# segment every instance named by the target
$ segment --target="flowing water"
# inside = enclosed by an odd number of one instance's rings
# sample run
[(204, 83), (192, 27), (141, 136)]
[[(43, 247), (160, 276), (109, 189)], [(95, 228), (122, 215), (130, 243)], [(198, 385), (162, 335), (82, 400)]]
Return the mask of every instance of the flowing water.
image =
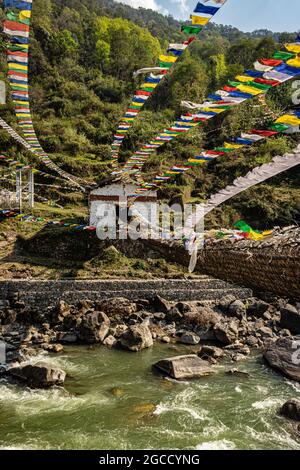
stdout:
[(189, 449), (193, 450), (214, 449), (300, 449), (300, 436), (296, 425), (278, 416), (277, 411), (282, 403), (291, 397), (300, 397), (300, 385), (288, 381), (268, 368), (257, 355), (238, 365), (239, 369), (250, 373), (250, 378), (231, 376), (225, 373), (233, 364), (217, 365), (213, 376), (189, 382), (178, 382), (166, 379), (152, 372), (151, 365), (158, 359), (187, 352), (186, 347), (175, 348), (169, 345), (157, 345), (153, 348), (138, 354), (97, 347), (93, 349), (85, 347), (68, 348), (62, 355), (51, 357), (51, 362), (62, 367), (69, 375), (64, 387), (45, 390), (32, 390), (8, 384), (3, 379), (0, 383), (0, 449)]

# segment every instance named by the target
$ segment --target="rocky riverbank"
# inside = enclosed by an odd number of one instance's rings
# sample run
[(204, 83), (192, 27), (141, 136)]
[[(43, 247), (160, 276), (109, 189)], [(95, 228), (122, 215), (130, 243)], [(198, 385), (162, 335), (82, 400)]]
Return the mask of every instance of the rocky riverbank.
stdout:
[[(155, 342), (170, 343), (176, 353), (176, 344), (186, 345), (186, 355), (176, 355), (158, 362), (154, 366), (157, 371), (174, 379), (194, 379), (214, 374), (214, 366), (224, 359), (232, 361), (231, 374), (243, 375), (238, 364), (247, 359), (253, 349), (260, 351), (269, 365), (290, 379), (300, 382), (300, 313), (298, 304), (292, 305), (287, 300), (278, 298), (267, 302), (259, 298), (238, 299), (231, 295), (226, 296), (220, 301), (210, 304), (203, 302), (170, 302), (156, 295), (150, 300), (131, 301), (125, 298), (114, 298), (96, 302), (85, 300), (75, 305), (70, 305), (61, 300), (45, 309), (34, 311), (27, 307), (25, 302), (11, 300), (9, 306), (0, 311), (0, 340), (5, 343), (7, 363), (1, 370), (1, 374), (11, 381), (35, 388), (45, 388), (64, 383), (66, 376), (64, 371), (51, 365), (47, 359), (47, 353), (61, 353), (65, 345), (76, 344), (101, 344), (108, 348), (119, 348), (134, 353), (153, 346)], [(292, 399), (282, 407), (282, 414), (290, 419), (299, 420), (300, 402)], [(42, 353), (46, 355), (45, 362), (28, 363), (31, 357)]]
[[(255, 298), (240, 300), (229, 294), (219, 302), (209, 305), (204, 302), (170, 302), (158, 296), (154, 296), (152, 300), (140, 300), (135, 302), (122, 298), (107, 299), (100, 302), (83, 301), (76, 305), (70, 305), (63, 301), (37, 312), (27, 307), (25, 302), (11, 301), (10, 306), (0, 311), (0, 339), (6, 343), (8, 363), (21, 362), (25, 359), (42, 351), (59, 353), (63, 350), (64, 344), (79, 343), (90, 344), (101, 343), (108, 347), (118, 347), (134, 352), (153, 346), (155, 341), (181, 343), (190, 346), (200, 345), (198, 354), (213, 364), (227, 355), (234, 363), (242, 361), (250, 354), (252, 348), (271, 351), (265, 354), (267, 361), (275, 367), (276, 353), (286, 349), (292, 341), (297, 341), (296, 335), (300, 335), (300, 314), (299, 305), (292, 305), (283, 299), (274, 299), (271, 303)], [(295, 372), (281, 371), (300, 382), (300, 375), (297, 366)]]

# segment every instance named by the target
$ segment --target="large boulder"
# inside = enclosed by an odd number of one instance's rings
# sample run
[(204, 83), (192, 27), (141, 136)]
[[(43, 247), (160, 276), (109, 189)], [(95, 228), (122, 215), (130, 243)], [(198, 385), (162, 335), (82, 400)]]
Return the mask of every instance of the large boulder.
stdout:
[(228, 312), (230, 316), (233, 316), (237, 318), (242, 318), (246, 316), (246, 307), (244, 303), (240, 300), (235, 300), (235, 301), (231, 303), (228, 309)]
[(285, 307), (281, 308), (281, 313), (280, 326), (287, 329), (293, 333), (294, 334), (300, 334), (300, 312), (293, 306), (289, 304), (288, 303)]
[(199, 353), (198, 351), (198, 356), (203, 359), (205, 359), (212, 358), (217, 360), (222, 358), (225, 354), (223, 350), (221, 348), (214, 346), (205, 345), (201, 347)]
[(78, 335), (79, 333), (79, 339), (87, 343), (94, 343), (103, 342), (109, 332), (110, 324), (110, 320), (104, 312), (100, 312), (96, 311), (85, 316), (79, 328)]
[(190, 345), (195, 345), (199, 344), (200, 340), (200, 337), (196, 334), (190, 331), (184, 331), (180, 336), (178, 340), (180, 343)]
[(280, 411), (280, 414), (285, 417), (292, 420), (299, 421), (300, 421), (300, 400), (298, 399), (290, 399), (283, 405)]
[(15, 367), (8, 370), (8, 374), (12, 377), (20, 381), (33, 388), (47, 388), (56, 385), (62, 385), (64, 382), (66, 377), (66, 373), (62, 370), (48, 363), (39, 362), (34, 365), (30, 364), (23, 366)]
[(215, 335), (218, 341), (220, 341), (222, 344), (227, 345), (231, 344), (237, 341), (239, 333), (237, 324), (233, 321), (232, 321), (228, 323), (223, 323), (221, 322), (215, 325), (214, 330)]
[(202, 340), (215, 340), (215, 335), (213, 329), (214, 326), (219, 322), (221, 318), (220, 314), (216, 312), (211, 308), (207, 306), (199, 306), (196, 311), (189, 312), (185, 314), (184, 321), (184, 326), (190, 326), (197, 334)]
[(236, 297), (233, 295), (229, 294), (225, 296), (221, 299), (221, 300), (218, 305), (219, 309), (224, 313), (228, 313), (229, 306), (236, 300)]
[(124, 317), (127, 317), (137, 311), (137, 307), (136, 303), (122, 297), (118, 298), (105, 299), (97, 304), (97, 310), (104, 312), (111, 319), (122, 321)]
[(208, 362), (204, 361), (197, 356), (198, 355), (187, 355), (177, 356), (161, 360), (154, 364), (154, 367), (160, 371), (175, 379), (187, 379), (198, 378), (210, 375), (213, 371)]
[(170, 302), (164, 299), (158, 295), (154, 295), (156, 296), (153, 298), (151, 303), (153, 308), (158, 312), (161, 312), (166, 313), (171, 309), (171, 305)]
[(138, 352), (146, 348), (153, 346), (153, 341), (152, 334), (149, 328), (146, 324), (142, 323), (143, 324), (137, 324), (129, 327), (124, 334), (120, 337), (120, 344), (123, 348), (133, 352)]
[(165, 319), (169, 322), (181, 322), (184, 317), (184, 315), (180, 312), (178, 308), (174, 307), (172, 307), (167, 313)]
[(296, 336), (294, 337), (286, 337), (280, 338), (275, 342), (271, 343), (268, 347), (264, 352), (264, 357), (270, 366), (275, 369), (279, 371), (289, 378), (294, 380), (300, 382), (300, 336)]
[(262, 300), (258, 300), (254, 299), (248, 306), (247, 311), (247, 315), (252, 316), (259, 318), (262, 318), (265, 313), (269, 310), (270, 305), (266, 302)]

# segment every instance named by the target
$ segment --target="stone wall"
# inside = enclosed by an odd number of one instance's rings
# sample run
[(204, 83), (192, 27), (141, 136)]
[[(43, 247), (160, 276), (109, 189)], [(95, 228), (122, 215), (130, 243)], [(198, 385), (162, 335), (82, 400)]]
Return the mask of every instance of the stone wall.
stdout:
[[(250, 288), (257, 292), (268, 292), (280, 296), (284, 296), (300, 301), (300, 228), (258, 243), (248, 240), (236, 242), (228, 241), (221, 241), (199, 251), (199, 257), (197, 265), (197, 271)], [(156, 241), (156, 249), (161, 251), (169, 260), (180, 261), (187, 266), (189, 262), (188, 254), (185, 250), (175, 247), (161, 246)]]
[(145, 281), (131, 280), (122, 281), (118, 280), (105, 281), (99, 280), (82, 280), (76, 281), (72, 280), (54, 281), (18, 280), (4, 281), (0, 281), (0, 309), (4, 307), (7, 303), (24, 302), (30, 307), (43, 309), (58, 302), (58, 300), (64, 300), (69, 303), (75, 304), (81, 300), (99, 301), (108, 298), (124, 297), (134, 301), (142, 299), (151, 299), (158, 294), (166, 299), (174, 301), (194, 300), (203, 301), (216, 301), (228, 294), (233, 294), (240, 298), (249, 298), (252, 294), (251, 290), (247, 289), (242, 289), (234, 285), (205, 276), (203, 276), (196, 280), (164, 280), (164, 279)]

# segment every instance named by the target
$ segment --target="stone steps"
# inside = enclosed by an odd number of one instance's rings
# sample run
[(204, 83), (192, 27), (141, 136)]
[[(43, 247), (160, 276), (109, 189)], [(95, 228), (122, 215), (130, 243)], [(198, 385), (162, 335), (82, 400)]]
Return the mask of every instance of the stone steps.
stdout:
[(0, 281), (0, 299), (8, 299), (13, 297), (33, 307), (46, 307), (50, 304), (56, 303), (60, 299), (70, 303), (75, 304), (81, 300), (88, 299), (94, 301), (99, 301), (103, 299), (119, 297), (124, 297), (134, 301), (141, 299), (151, 299), (157, 294), (166, 299), (172, 301), (196, 301), (211, 302), (220, 300), (226, 295), (231, 294), (241, 299), (245, 299), (252, 296), (252, 291), (223, 281), (206, 276), (202, 276), (201, 278), (193, 280), (179, 280), (173, 279), (169, 280), (165, 279), (144, 281), (145, 280), (115, 280), (103, 281), (99, 280), (61, 281), (23, 281), (19, 280), (6, 282)]

